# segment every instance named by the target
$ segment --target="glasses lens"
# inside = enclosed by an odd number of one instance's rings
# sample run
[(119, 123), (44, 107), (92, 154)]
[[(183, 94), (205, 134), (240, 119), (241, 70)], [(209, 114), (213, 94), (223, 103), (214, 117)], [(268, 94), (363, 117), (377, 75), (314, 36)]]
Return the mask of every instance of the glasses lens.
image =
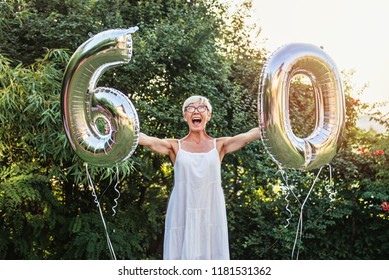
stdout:
[(208, 108), (205, 106), (201, 106), (197, 107), (197, 108), (200, 113), (206, 112), (204, 111)]
[(187, 106), (186, 108), (187, 112), (192, 113), (195, 111), (195, 107), (191, 106)]

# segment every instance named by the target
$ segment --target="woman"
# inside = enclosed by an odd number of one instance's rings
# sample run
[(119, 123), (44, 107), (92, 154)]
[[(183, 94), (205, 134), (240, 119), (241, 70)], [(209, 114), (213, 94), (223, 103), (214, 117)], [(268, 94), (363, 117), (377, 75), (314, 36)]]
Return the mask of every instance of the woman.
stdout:
[(174, 166), (174, 187), (170, 197), (166, 216), (164, 250), (164, 259), (229, 259), (228, 231), (224, 196), (221, 184), (221, 174), (220, 169), (222, 160), (225, 155), (240, 149), (249, 143), (260, 138), (260, 131), (258, 127), (247, 132), (231, 137), (213, 138), (206, 134), (206, 125), (212, 114), (212, 107), (207, 98), (200, 96), (192, 96), (183, 103), (183, 116), (189, 127), (189, 132), (182, 140), (172, 139), (161, 139), (140, 133), (139, 144), (146, 146), (158, 153), (168, 155)]

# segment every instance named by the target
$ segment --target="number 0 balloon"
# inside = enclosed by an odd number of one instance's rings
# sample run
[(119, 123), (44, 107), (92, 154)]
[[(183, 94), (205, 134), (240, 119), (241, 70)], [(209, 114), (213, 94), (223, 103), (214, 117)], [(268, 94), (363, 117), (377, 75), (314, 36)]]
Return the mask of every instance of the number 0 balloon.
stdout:
[[(276, 163), (287, 168), (306, 169), (314, 169), (329, 163), (338, 151), (344, 127), (345, 115), (345, 100), (338, 71), (332, 59), (321, 49), (313, 45), (296, 43), (283, 46), (272, 54), (262, 70), (260, 82), (258, 103), (259, 123), (262, 134), (262, 140), (269, 154)], [(293, 77), (299, 74), (307, 76), (310, 80), (314, 89), (316, 105), (316, 123), (314, 131), (308, 136), (304, 138), (297, 137), (293, 132), (289, 116), (289, 88)]]
[(132, 39), (131, 34), (139, 28), (135, 27), (128, 29), (115, 29), (102, 32), (94, 36), (80, 46), (71, 57), (66, 69), (62, 85), (61, 104), (63, 123), (66, 135), (77, 155), (88, 163), (101, 166), (109, 166), (127, 159), (131, 156), (138, 144), (139, 128), (138, 116), (134, 107), (128, 97), (119, 91), (111, 88), (100, 87), (96, 88), (97, 83), (102, 74), (109, 69), (129, 62), (132, 54)]

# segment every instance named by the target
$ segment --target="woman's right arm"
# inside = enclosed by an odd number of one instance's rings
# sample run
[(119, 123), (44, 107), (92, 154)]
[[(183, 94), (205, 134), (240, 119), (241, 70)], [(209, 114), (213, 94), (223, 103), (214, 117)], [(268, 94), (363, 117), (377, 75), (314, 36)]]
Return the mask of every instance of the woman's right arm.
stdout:
[(156, 137), (149, 136), (141, 132), (140, 131), (139, 138), (139, 145), (143, 145), (156, 152), (164, 155), (168, 155), (173, 162), (175, 161), (175, 157), (176, 151), (175, 153), (174, 143), (178, 141), (177, 140), (171, 139), (160, 139)]

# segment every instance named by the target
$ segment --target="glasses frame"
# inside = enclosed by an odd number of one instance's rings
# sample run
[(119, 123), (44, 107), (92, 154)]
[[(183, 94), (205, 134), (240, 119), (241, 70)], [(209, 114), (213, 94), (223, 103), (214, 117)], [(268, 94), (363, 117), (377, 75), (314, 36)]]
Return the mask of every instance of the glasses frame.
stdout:
[[(200, 113), (205, 113), (203, 112), (208, 111), (208, 107), (206, 105), (202, 105), (195, 107), (197, 106), (195, 106), (190, 105), (185, 107), (185, 111), (187, 111), (189, 113), (193, 113), (197, 110)], [(198, 108), (205, 108), (203, 109), (199, 110), (201, 109)]]

